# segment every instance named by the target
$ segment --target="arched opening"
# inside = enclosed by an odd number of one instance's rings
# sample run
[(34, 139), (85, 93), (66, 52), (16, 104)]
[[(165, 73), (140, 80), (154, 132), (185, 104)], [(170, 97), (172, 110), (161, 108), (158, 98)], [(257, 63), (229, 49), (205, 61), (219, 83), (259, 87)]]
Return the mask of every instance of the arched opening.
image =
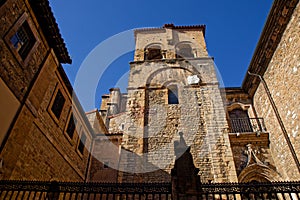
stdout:
[(269, 167), (265, 165), (259, 164), (252, 164), (242, 170), (238, 177), (238, 182), (245, 183), (254, 182), (252, 181), (261, 182), (268, 182), (281, 181), (281, 179), (278, 173)]
[(177, 104), (179, 103), (178, 96), (178, 89), (176, 85), (171, 85), (173, 86), (168, 87), (168, 104)]
[(177, 45), (176, 50), (176, 58), (194, 58), (194, 56), (191, 46), (188, 44), (185, 43)]
[(144, 58), (145, 60), (149, 60), (162, 59), (163, 58), (161, 50), (161, 47), (158, 45), (152, 45), (147, 47), (146, 47), (144, 51)]

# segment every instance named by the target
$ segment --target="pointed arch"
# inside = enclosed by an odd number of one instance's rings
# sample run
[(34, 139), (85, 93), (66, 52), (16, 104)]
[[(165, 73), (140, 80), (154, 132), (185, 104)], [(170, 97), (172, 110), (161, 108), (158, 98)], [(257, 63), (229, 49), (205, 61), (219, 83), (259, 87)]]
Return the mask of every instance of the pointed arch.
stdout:
[(255, 164), (250, 165), (242, 170), (238, 177), (238, 181), (241, 182), (251, 182), (255, 181), (260, 182), (268, 182), (281, 181), (281, 178), (279, 174), (274, 170), (265, 165), (255, 163)]

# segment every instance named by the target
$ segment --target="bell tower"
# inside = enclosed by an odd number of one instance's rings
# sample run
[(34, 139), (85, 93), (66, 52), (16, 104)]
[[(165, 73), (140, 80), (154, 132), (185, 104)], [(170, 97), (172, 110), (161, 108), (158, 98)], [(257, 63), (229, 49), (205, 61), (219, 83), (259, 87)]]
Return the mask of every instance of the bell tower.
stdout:
[[(119, 171), (123, 172), (119, 176), (120, 181), (170, 181), (170, 174), (175, 162), (174, 143), (180, 140), (179, 132), (183, 133), (181, 137), (189, 148), (196, 168), (200, 169), (199, 173), (202, 182), (228, 182), (237, 181), (235, 169), (227, 131), (228, 127), (227, 121), (213, 59), (208, 56), (205, 40), (205, 25), (185, 26), (175, 26), (171, 24), (167, 24), (160, 28), (151, 28), (134, 30), (136, 49), (134, 55), (134, 61), (130, 63), (130, 72), (126, 100), (125, 112), (116, 119), (110, 118), (110, 123), (123, 122), (123, 129), (122, 150), (120, 156)], [(134, 174), (137, 178), (128, 178)]]

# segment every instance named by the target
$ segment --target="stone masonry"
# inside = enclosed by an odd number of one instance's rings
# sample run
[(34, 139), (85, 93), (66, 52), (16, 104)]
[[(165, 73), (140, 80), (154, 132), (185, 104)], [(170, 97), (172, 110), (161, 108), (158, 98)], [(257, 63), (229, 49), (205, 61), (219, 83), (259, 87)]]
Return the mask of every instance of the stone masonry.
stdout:
[[(288, 136), (296, 152), (298, 159), (300, 158), (300, 148), (299, 144), (300, 136), (300, 126), (299, 122), (300, 114), (300, 109), (299, 105), (300, 99), (299, 89), (300, 69), (300, 62), (299, 58), (300, 52), (300, 5), (298, 3), (276, 50), (263, 77), (266, 82), (288, 134)], [(254, 104), (258, 114), (264, 118), (268, 126), (270, 133), (271, 146), (270, 147), (277, 167), (284, 180), (299, 180), (300, 176), (278, 122), (262, 84), (260, 84), (254, 96)]]
[[(78, 101), (73, 103), (73, 90), (60, 63), (71, 63), (70, 58), (66, 59), (61, 58), (60, 54), (68, 54), (56, 24), (48, 1), (7, 0), (1, 2), (0, 11), (0, 37), (0, 64), (1, 62), (0, 72), (1, 84), (7, 86), (10, 93), (19, 103), (19, 107), (13, 114), (13, 118), (8, 130), (1, 131), (1, 150), (0, 154), (1, 164), (0, 175), (1, 179), (33, 180), (82, 181), (86, 179), (87, 168), (89, 161), (90, 150), (93, 144), (92, 138), (93, 133)], [(33, 44), (26, 55), (22, 56), (11, 41), (12, 38), (24, 24), (29, 24), (25, 32), (30, 30), (32, 33), (31, 39)], [(58, 117), (52, 112), (52, 108), (58, 89), (60, 91), (64, 100)], [(72, 133), (72, 137), (68, 135), (67, 130), (71, 113), (76, 119), (76, 127)], [(77, 150), (82, 134), (86, 135), (85, 145), (82, 151)], [(45, 23), (40, 23), (40, 21), (46, 18), (50, 20)], [(7, 101), (6, 97), (1, 94), (1, 98)], [(55, 41), (48, 39), (52, 32), (51, 39), (55, 38)], [(59, 49), (54, 45), (59, 44)], [(21, 42), (26, 44), (26, 40)], [(43, 27), (46, 26), (47, 32)]]
[[(135, 59), (130, 65), (130, 73), (129, 78), (126, 111), (116, 115), (104, 116), (110, 120), (108, 129), (113, 132), (117, 131), (116, 127), (123, 126), (123, 133), (122, 148), (126, 151), (132, 152), (135, 156), (125, 153), (120, 155), (120, 171), (129, 172), (120, 174), (122, 181), (144, 181), (148, 180), (165, 181), (170, 181), (170, 176), (157, 176), (151, 171), (158, 170), (170, 174), (175, 162), (174, 142), (179, 140), (179, 132), (183, 132), (183, 137), (187, 145), (191, 147), (191, 152), (196, 167), (200, 169), (199, 174), (203, 182), (220, 182), (237, 181), (236, 173), (227, 132), (228, 126), (218, 81), (215, 72), (213, 59), (208, 57), (204, 38), (205, 26), (177, 27), (171, 24), (160, 28), (135, 30), (136, 44)], [(159, 49), (163, 59), (147, 60), (146, 55), (151, 49), (151, 45)], [(187, 58), (178, 57), (179, 49), (182, 44), (191, 46), (191, 57)], [(168, 91), (176, 85), (178, 104), (168, 104)], [(198, 77), (198, 82), (190, 83), (188, 79), (192, 77)], [(130, 174), (140, 178), (129, 178)], [(136, 175), (140, 173), (146, 173), (143, 175)], [(118, 125), (118, 121), (124, 123)], [(104, 103), (110, 102), (106, 99)]]

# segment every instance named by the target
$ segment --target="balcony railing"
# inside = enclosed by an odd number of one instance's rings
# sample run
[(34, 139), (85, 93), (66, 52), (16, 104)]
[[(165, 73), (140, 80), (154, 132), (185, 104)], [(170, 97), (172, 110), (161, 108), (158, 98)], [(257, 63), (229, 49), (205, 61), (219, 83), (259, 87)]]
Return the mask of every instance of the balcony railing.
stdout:
[(233, 118), (235, 119), (230, 119), (230, 132), (232, 133), (236, 133), (253, 132), (266, 132), (266, 129), (263, 118)]

